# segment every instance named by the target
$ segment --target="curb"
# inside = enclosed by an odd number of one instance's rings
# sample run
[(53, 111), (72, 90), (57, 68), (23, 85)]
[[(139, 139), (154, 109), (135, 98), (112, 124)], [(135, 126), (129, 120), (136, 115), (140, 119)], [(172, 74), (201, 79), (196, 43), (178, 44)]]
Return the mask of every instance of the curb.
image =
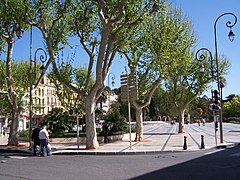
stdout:
[(239, 146), (240, 144), (240, 143), (233, 143), (229, 144), (220, 144), (216, 146), (217, 149), (221, 149), (230, 148), (237, 146)]
[[(117, 152), (113, 152), (101, 151), (97, 152), (89, 151), (67, 151), (65, 152), (60, 150), (52, 151), (52, 155), (104, 155), (102, 156), (111, 155), (137, 155), (156, 154), (169, 153), (190, 152), (194, 152), (198, 151), (197, 149), (195, 150), (176, 150), (158, 151), (153, 151), (155, 150), (149, 151), (137, 151)], [(0, 153), (18, 153), (32, 155), (32, 151), (31, 150), (17, 149), (0, 149)], [(212, 149), (222, 149), (231, 148), (236, 146), (240, 146), (240, 143), (234, 143), (230, 144), (221, 144), (211, 148), (205, 149), (198, 149), (203, 151), (205, 150)]]
[(32, 152), (28, 150), (24, 150), (14, 149), (0, 149), (0, 153), (17, 153), (28, 154), (32, 154)]

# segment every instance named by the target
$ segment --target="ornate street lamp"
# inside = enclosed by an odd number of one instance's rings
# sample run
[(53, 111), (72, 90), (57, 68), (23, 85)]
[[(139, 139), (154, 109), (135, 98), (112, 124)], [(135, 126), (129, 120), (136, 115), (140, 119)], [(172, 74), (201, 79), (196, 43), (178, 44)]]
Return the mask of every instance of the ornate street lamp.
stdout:
[(18, 38), (19, 39), (23, 36), (24, 30), (20, 28), (20, 25), (15, 31), (16, 35)]
[[(220, 97), (222, 97), (220, 81), (219, 68), (218, 56), (217, 39), (217, 23), (220, 18), (226, 15), (229, 15), (234, 17), (234, 23), (230, 22), (232, 21), (228, 21), (227, 20), (226, 25), (230, 30), (228, 36), (230, 41), (232, 42), (234, 40), (234, 36), (235, 36), (233, 32), (232, 33), (232, 28), (237, 22), (237, 18), (235, 14), (231, 13), (224, 13), (218, 17), (215, 21), (214, 26), (214, 32), (215, 48), (215, 56), (217, 72), (217, 82), (218, 90), (221, 94), (220, 93)], [(221, 110), (220, 108), (220, 115), (219, 119), (220, 123), (220, 143), (223, 143), (223, 135), (222, 118), (222, 98), (220, 101)]]
[[(202, 63), (206, 60), (210, 60), (211, 64), (210, 71), (211, 69), (212, 79), (214, 75), (213, 66), (213, 59), (212, 54), (210, 50), (206, 48), (200, 48), (196, 53), (195, 57), (197, 61), (201, 62), (200, 63), (199, 67), (199, 71), (200, 73), (204, 73), (205, 71), (204, 63)], [(209, 54), (209, 56), (207, 56), (207, 53)], [(206, 54), (205, 52), (207, 52)]]
[(39, 69), (40, 69), (40, 71), (41, 75), (45, 73), (45, 69), (44, 64), (47, 60), (47, 55), (46, 51), (42, 48), (39, 48), (35, 51), (34, 56), (34, 60), (31, 62), (34, 62), (34, 74), (36, 74), (37, 58), (38, 54), (39, 56), (39, 60), (41, 61), (41, 65)]
[(110, 85), (110, 79), (109, 81), (110, 77), (111, 75), (112, 77), (111, 78), (112, 80), (111, 85), (114, 86), (115, 84), (115, 74), (111, 73), (109, 73), (108, 78), (108, 86), (111, 90)]
[[(36, 77), (37, 59), (38, 56), (41, 62), (40, 71), (41, 75), (45, 74), (46, 69), (45, 68), (44, 63), (46, 62), (47, 58), (47, 54), (45, 50), (41, 48), (39, 48), (35, 51), (34, 56), (34, 60), (32, 60), (32, 56), (31, 52), (32, 48), (32, 37), (30, 40), (30, 99), (29, 114), (30, 118), (29, 127), (29, 132), (30, 136), (29, 138), (30, 148), (31, 146), (31, 139), (32, 129), (33, 111), (33, 100), (32, 96), (33, 86), (33, 75), (34, 73), (34, 78)], [(32, 63), (34, 63), (34, 67), (32, 70)], [(31, 38), (32, 36), (32, 30), (31, 32)]]

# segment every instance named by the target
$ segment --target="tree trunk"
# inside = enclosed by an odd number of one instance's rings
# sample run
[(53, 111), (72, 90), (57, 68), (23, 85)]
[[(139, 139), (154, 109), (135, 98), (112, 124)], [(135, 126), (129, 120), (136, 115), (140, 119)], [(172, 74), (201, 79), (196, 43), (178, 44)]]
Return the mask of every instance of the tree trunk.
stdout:
[(96, 126), (95, 121), (95, 106), (96, 106), (94, 101), (93, 97), (92, 97), (88, 95), (85, 99), (86, 113), (86, 149), (97, 149), (99, 148), (99, 144), (97, 140)]
[(136, 111), (136, 134), (135, 141), (141, 141), (143, 138), (143, 119), (142, 114), (143, 116), (142, 109), (141, 107), (135, 107)]
[(184, 133), (184, 115), (185, 109), (183, 110), (180, 109), (179, 112), (179, 132), (177, 133)]
[(13, 146), (17, 146), (19, 145), (18, 136), (18, 132), (19, 118), (19, 114), (15, 109), (12, 113), (12, 119), (10, 129), (9, 137), (8, 141), (8, 145)]
[(17, 95), (12, 86), (11, 69), (12, 56), (13, 48), (14, 41), (10, 38), (7, 42), (8, 46), (7, 54), (6, 67), (7, 83), (8, 89), (9, 102), (11, 105), (12, 113), (11, 111), (12, 119), (10, 128), (10, 132), (8, 141), (8, 145), (12, 145), (16, 146), (19, 144), (18, 139), (18, 134), (17, 130), (18, 130), (19, 117), (18, 104)]

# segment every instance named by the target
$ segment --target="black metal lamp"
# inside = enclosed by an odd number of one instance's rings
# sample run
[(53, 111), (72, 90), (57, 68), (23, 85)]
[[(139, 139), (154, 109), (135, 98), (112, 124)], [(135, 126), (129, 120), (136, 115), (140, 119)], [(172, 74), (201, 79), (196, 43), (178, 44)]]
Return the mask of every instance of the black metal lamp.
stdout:
[(24, 31), (24, 30), (19, 27), (15, 30), (16, 35), (18, 38), (18, 39), (22, 38)]
[(40, 68), (40, 71), (41, 75), (45, 74), (45, 68), (43, 64), (42, 64)]
[(235, 35), (231, 29), (230, 30), (230, 31), (228, 35), (230, 41), (233, 42), (234, 41), (234, 37)]

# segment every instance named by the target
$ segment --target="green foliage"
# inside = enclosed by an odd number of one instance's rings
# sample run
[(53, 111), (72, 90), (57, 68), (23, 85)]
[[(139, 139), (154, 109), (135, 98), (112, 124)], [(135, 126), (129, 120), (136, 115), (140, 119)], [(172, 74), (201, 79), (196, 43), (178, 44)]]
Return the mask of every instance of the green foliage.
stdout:
[(74, 117), (71, 117), (68, 112), (63, 111), (63, 109), (59, 108), (54, 108), (43, 118), (42, 125), (47, 125), (52, 135), (53, 136), (57, 134), (62, 134), (66, 131), (70, 131), (72, 129), (74, 122), (75, 122)]
[(224, 103), (224, 108), (225, 112), (224, 117), (228, 118), (233, 117), (240, 117), (240, 96), (237, 96), (235, 97), (231, 100), (227, 102)]
[[(11, 84), (12, 88), (15, 92), (17, 94), (18, 100), (18, 105), (20, 108), (24, 108), (23, 99), (27, 92), (28, 92), (29, 82), (29, 63), (26, 61), (18, 61), (12, 60), (10, 64), (11, 64)], [(0, 60), (0, 90), (7, 92), (6, 69), (6, 62), (2, 60)], [(11, 96), (7, 96), (9, 97), (8, 99), (6, 95), (2, 94), (1, 96), (0, 94), (0, 107), (3, 107), (0, 111), (4, 111), (3, 115), (4, 114), (11, 112), (11, 103), (12, 101)]]
[(52, 36), (51, 37), (53, 41), (51, 43), (52, 47), (50, 48), (56, 52), (61, 49), (67, 44), (68, 44), (69, 33), (70, 29), (69, 30), (70, 13), (69, 13), (72, 0), (56, 1), (58, 0), (48, 1), (50, 0), (35, 1), (31, 0), (30, 3), (30, 7), (28, 11), (28, 21), (38, 28), (48, 36)]
[(15, 35), (15, 30), (19, 28), (23, 29), (27, 29), (28, 27), (24, 21), (24, 19), (27, 7), (28, 7), (28, 3), (24, 0), (1, 0), (0, 3), (0, 27), (1, 31), (0, 32), (0, 36), (4, 37), (5, 38), (15, 38), (16, 34)]
[(29, 130), (23, 130), (25, 131), (21, 131), (19, 134), (20, 137), (28, 138), (29, 136)]
[(126, 124), (125, 118), (121, 115), (119, 111), (114, 111), (110, 110), (106, 115), (105, 117), (106, 123), (110, 125), (110, 131), (113, 132), (123, 131), (123, 129)]

